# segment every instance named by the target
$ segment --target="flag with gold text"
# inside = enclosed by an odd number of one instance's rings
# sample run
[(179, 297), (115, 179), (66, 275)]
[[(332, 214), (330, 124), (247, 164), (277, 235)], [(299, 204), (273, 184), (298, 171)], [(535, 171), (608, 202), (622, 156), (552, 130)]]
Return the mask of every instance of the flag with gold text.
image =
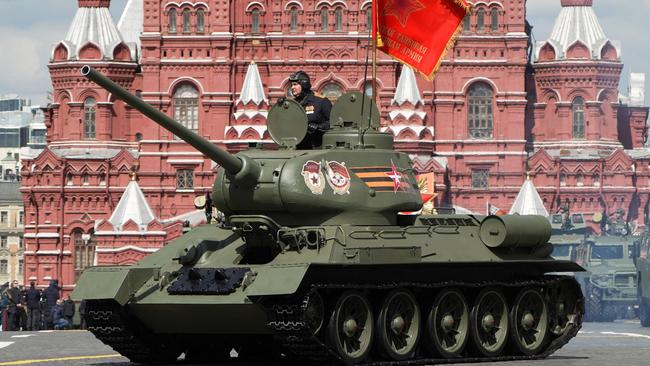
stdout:
[(377, 48), (420, 72), (429, 80), (433, 78), (439, 67), (446, 52), (453, 47), (456, 37), (462, 29), (463, 18), (470, 12), (470, 5), (464, 0), (373, 0), (373, 18), (372, 31), (377, 37)]

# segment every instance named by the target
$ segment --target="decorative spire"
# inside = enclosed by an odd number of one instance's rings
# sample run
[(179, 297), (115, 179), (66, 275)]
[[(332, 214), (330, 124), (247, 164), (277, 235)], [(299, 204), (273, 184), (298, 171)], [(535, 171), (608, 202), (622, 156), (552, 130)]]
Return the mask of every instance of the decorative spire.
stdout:
[[(597, 16), (592, 8), (593, 0), (561, 0), (562, 8), (556, 20), (550, 36), (547, 41), (542, 41), (537, 43), (535, 51), (536, 58), (539, 59), (542, 49), (549, 46), (553, 49), (555, 60), (562, 60), (573, 57), (583, 58), (583, 56), (572, 56), (566, 54), (578, 44), (578, 48), (586, 48), (588, 53), (588, 58), (598, 60), (602, 59), (606, 57), (611, 61), (620, 58), (621, 50), (620, 42), (609, 39), (600, 24)], [(607, 51), (612, 48), (614, 51)]]
[(108, 8), (110, 5), (110, 0), (78, 0), (79, 9), (80, 8), (92, 8), (90, 7), (99, 8)]
[(570, 7), (587, 6), (591, 7), (593, 4), (593, 0), (561, 0), (561, 6), (564, 7)]
[(141, 44), (140, 37), (144, 30), (144, 25), (143, 21), (144, 17), (144, 5), (143, 0), (128, 0), (123, 12), (118, 22), (117, 27), (125, 42), (129, 47), (131, 49), (132, 55), (141, 55)]
[(133, 60), (128, 54), (124, 58), (121, 50), (125, 45), (109, 11), (110, 0), (79, 0), (79, 7), (64, 39), (57, 47), (65, 46), (67, 56), (67, 60), (78, 60), (83, 49), (87, 47), (98, 49), (99, 55), (92, 52), (80, 57), (86, 57), (91, 59), (112, 60), (118, 57), (122, 57), (122, 62), (129, 58)]
[[(131, 180), (127, 186), (123, 194), (114, 211), (108, 221), (119, 231), (125, 223), (131, 220), (137, 224), (142, 230), (146, 229), (147, 225), (154, 220), (154, 215), (143, 194), (136, 180)], [(135, 174), (131, 176), (134, 178)]]
[(261, 103), (266, 101), (264, 89), (258, 69), (257, 64), (252, 60), (248, 67), (244, 80), (240, 96), (237, 102), (245, 105), (252, 102), (256, 105), (260, 105)]
[(548, 213), (539, 194), (536, 189), (528, 172), (527, 177), (508, 214), (533, 215), (537, 215), (548, 216)]
[(395, 93), (395, 96), (392, 101), (392, 104), (396, 104), (400, 106), (407, 102), (408, 102), (415, 106), (423, 102), (421, 98), (415, 75), (415, 74), (411, 68), (405, 65), (402, 69)]

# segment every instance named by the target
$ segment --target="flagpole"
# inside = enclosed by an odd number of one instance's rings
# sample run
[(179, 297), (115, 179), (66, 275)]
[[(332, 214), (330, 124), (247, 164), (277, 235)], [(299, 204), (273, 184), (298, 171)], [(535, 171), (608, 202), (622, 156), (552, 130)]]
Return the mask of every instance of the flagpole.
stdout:
[(377, 38), (379, 34), (378, 11), (377, 1), (372, 0), (371, 8), (373, 13), (372, 18), (374, 22), (372, 29), (373, 34), (372, 35), (372, 100), (377, 104), (377, 66), (376, 62), (377, 54)]

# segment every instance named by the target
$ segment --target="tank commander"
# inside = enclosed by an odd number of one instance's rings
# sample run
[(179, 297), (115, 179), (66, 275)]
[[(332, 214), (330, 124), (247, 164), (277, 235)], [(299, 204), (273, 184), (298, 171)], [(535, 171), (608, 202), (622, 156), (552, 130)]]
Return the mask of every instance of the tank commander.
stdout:
[(302, 105), (306, 112), (308, 120), (308, 130), (306, 135), (302, 141), (297, 145), (297, 149), (310, 149), (319, 148), (322, 144), (322, 134), (330, 128), (330, 122), (329, 122), (332, 105), (328, 99), (316, 96), (311, 89), (311, 84), (309, 75), (303, 71), (298, 71), (289, 76), (289, 80), (291, 84), (290, 90), (290, 94), (296, 101)]

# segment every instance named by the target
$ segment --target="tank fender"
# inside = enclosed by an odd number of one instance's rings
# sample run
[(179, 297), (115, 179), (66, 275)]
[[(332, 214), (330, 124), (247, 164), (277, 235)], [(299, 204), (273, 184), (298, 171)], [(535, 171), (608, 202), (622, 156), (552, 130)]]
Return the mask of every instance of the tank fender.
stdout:
[(111, 299), (116, 301), (122, 306), (126, 304), (134, 293), (144, 285), (146, 281), (150, 279), (156, 269), (151, 268), (123, 267), (92, 267), (86, 270), (79, 279), (73, 292), (71, 297), (75, 300), (100, 300)]
[(246, 289), (244, 293), (248, 296), (286, 295), (295, 293), (304, 279), (309, 267), (309, 264), (294, 264), (289, 265), (262, 267), (253, 269), (256, 274), (255, 279)]

